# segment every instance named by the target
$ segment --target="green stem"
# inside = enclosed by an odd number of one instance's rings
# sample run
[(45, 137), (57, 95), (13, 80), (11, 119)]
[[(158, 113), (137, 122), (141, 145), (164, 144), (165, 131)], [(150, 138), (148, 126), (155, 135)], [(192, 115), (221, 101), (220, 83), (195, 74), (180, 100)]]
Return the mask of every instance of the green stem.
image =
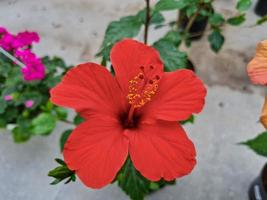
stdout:
[(61, 120), (61, 121), (66, 123), (71, 124), (73, 125), (74, 123), (68, 120)]
[(185, 29), (185, 31), (187, 34), (190, 30), (192, 26), (197, 18), (199, 14), (199, 11), (198, 11), (194, 13), (195, 14), (191, 16), (187, 25)]

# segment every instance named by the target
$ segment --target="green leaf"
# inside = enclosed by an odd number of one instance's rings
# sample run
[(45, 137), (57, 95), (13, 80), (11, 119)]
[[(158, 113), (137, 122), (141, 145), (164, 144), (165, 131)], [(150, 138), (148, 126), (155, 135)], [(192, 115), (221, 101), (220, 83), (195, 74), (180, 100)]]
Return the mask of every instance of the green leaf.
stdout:
[(34, 109), (38, 107), (42, 101), (43, 96), (38, 90), (36, 91), (31, 90), (33, 91), (25, 91), (22, 93), (18, 95), (16, 102), (21, 105), (24, 105), (24, 101), (25, 102), (29, 100), (33, 100), (34, 104), (33, 105), (30, 109)]
[(0, 128), (5, 128), (7, 124), (7, 122), (5, 118), (3, 118), (0, 114)]
[(66, 164), (63, 160), (59, 158), (55, 158), (55, 161), (59, 164), (63, 166), (66, 166)]
[(157, 4), (155, 5), (155, 9), (159, 11), (163, 11), (172, 10), (182, 9), (184, 8), (191, 3), (190, 0), (159, 0)]
[(189, 18), (198, 11), (198, 5), (192, 5), (186, 9), (186, 16)]
[(67, 130), (63, 132), (60, 138), (60, 147), (61, 153), (63, 151), (64, 147), (65, 144), (68, 138), (72, 132), (74, 130)]
[(152, 190), (156, 190), (160, 189), (160, 185), (156, 182), (150, 182), (149, 188)]
[(164, 181), (162, 178), (160, 181), (154, 182), (148, 180), (141, 175), (135, 168), (130, 158), (128, 158), (122, 168), (119, 172), (116, 178), (118, 182), (118, 184), (126, 194), (130, 196), (132, 200), (143, 200), (146, 195), (157, 190), (166, 186), (175, 184), (176, 182), (175, 180), (171, 181)]
[(138, 16), (128, 16), (122, 18), (118, 21), (114, 21), (109, 24), (106, 30), (104, 40), (102, 44), (101, 49), (97, 55), (98, 56), (102, 56), (106, 59), (104, 60), (109, 60), (109, 57), (110, 51), (113, 45), (117, 42), (125, 38), (132, 38), (136, 36), (139, 32), (141, 28), (142, 24), (142, 22)]
[(73, 173), (74, 172), (70, 170), (65, 166), (61, 166), (57, 167), (49, 172), (48, 175), (49, 176), (60, 179), (62, 179), (62, 180), (66, 178), (71, 176)]
[(213, 15), (209, 17), (209, 23), (214, 26), (221, 26), (225, 21), (224, 17), (220, 14), (216, 13), (213, 14)]
[(256, 25), (262, 25), (262, 24), (267, 22), (267, 15), (257, 20)]
[(17, 128), (16, 126), (13, 130), (12, 128), (12, 132), (13, 140), (17, 143), (21, 143), (25, 142), (29, 140), (31, 136), (31, 134), (29, 130), (30, 129), (26, 129), (22, 127), (17, 126)]
[(247, 145), (247, 146), (258, 154), (263, 156), (267, 157), (267, 132), (264, 132), (262, 133), (255, 138), (242, 143), (241, 144)]
[(79, 125), (81, 123), (85, 121), (84, 118), (80, 117), (82, 116), (76, 115), (74, 119), (74, 123), (75, 125)]
[(16, 85), (20, 83), (21, 84), (23, 80), (23, 78), (19, 67), (15, 67), (13, 68), (9, 71), (8, 76), (5, 83), (6, 86), (12, 86)]
[(12, 133), (13, 139), (16, 143), (20, 143), (25, 142), (29, 140), (32, 134), (30, 130), (30, 124), (31, 126), (30, 120), (21, 116), (19, 116), (16, 121), (17, 125), (13, 130), (12, 128)]
[(32, 132), (36, 135), (47, 135), (51, 133), (54, 129), (56, 125), (56, 118), (52, 115), (48, 113), (40, 113), (32, 122)]
[(67, 110), (61, 107), (55, 107), (55, 111), (58, 119), (61, 120), (66, 120), (68, 115), (68, 114)]
[(216, 53), (218, 53), (222, 47), (224, 43), (225, 40), (223, 35), (221, 34), (220, 30), (217, 29), (215, 30), (208, 36), (208, 40), (210, 44), (212, 50)]
[(13, 67), (10, 63), (4, 62), (3, 59), (2, 61), (0, 56), (0, 58), (0, 75), (6, 77), (8, 76), (8, 74), (12, 68)]
[(248, 10), (251, 6), (252, 5), (252, 1), (250, 0), (239, 0), (236, 6), (236, 9), (240, 11), (240, 12)]
[(144, 178), (134, 167), (130, 159), (128, 158), (125, 164), (122, 168), (117, 177), (118, 183), (118, 184), (122, 189), (127, 194), (131, 197), (132, 200), (143, 200), (145, 196), (149, 193), (150, 185), (150, 181)]
[(178, 47), (181, 43), (182, 41), (182, 37), (178, 31), (170, 30), (164, 37), (164, 39), (168, 40), (174, 44), (174, 45)]
[(7, 108), (7, 103), (0, 95), (0, 114), (4, 113), (6, 108)]
[(60, 159), (54, 159), (62, 166), (59, 166), (50, 171), (49, 170), (48, 176), (55, 178), (55, 180), (49, 184), (53, 185), (57, 184), (62, 181), (66, 179), (68, 179), (66, 183), (73, 181), (73, 183), (76, 179), (75, 174), (75, 172), (69, 169), (66, 165), (64, 161)]
[(51, 185), (55, 185), (61, 182), (63, 180), (57, 179), (54, 180), (54, 181), (49, 184)]
[(64, 69), (68, 68), (65, 63), (64, 60), (58, 57), (54, 57), (52, 58), (48, 56), (46, 56), (42, 58), (42, 61), (46, 68), (47, 73), (53, 73), (57, 71), (57, 68), (61, 68)]
[(62, 79), (62, 75), (55, 76), (51, 75), (49, 76), (47, 76), (45, 80), (44, 81), (44, 82), (48, 88), (52, 88), (58, 84), (61, 80)]
[(7, 123), (11, 123), (15, 121), (16, 121), (16, 120), (18, 117), (18, 109), (15, 107), (9, 107), (11, 106), (7, 107), (7, 108), (3, 114), (0, 114), (0, 118), (3, 118)]
[(173, 70), (185, 68), (187, 67), (187, 54), (178, 50), (177, 49), (177, 48), (170, 40), (166, 39), (163, 38), (152, 45), (159, 51), (161, 57), (164, 62), (165, 67), (167, 71), (175, 71)]
[(230, 18), (227, 20), (227, 23), (234, 26), (238, 26), (242, 24), (244, 21), (245, 23), (246, 17), (245, 19), (245, 14), (241, 14), (241, 15)]
[[(151, 17), (150, 24), (154, 24), (157, 25), (163, 23), (165, 19), (164, 20), (164, 16), (161, 13), (156, 10), (151, 10)], [(144, 10), (139, 11), (137, 15), (137, 16), (144, 25), (146, 21), (146, 9), (142, 9)]]
[(193, 124), (195, 121), (195, 116), (193, 115), (191, 115), (190, 118), (187, 119), (187, 120), (180, 122), (182, 125), (189, 124), (187, 123)]

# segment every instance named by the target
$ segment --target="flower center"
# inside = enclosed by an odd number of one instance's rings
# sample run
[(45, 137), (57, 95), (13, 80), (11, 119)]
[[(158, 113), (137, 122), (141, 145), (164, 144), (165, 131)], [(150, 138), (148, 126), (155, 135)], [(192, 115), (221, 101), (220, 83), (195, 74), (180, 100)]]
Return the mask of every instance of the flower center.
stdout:
[(156, 93), (158, 89), (158, 84), (161, 78), (157, 73), (153, 65), (147, 66), (149, 67), (140, 66), (140, 72), (129, 81), (129, 92), (127, 96), (128, 101), (131, 106), (129, 111), (128, 114), (127, 122), (126, 124), (130, 125), (134, 123), (135, 125), (134, 115), (134, 111), (138, 108), (144, 106), (147, 102), (151, 101), (152, 98)]
[(129, 92), (127, 96), (128, 101), (130, 105), (134, 108), (139, 108), (143, 106), (148, 102), (151, 101), (152, 97), (155, 95), (158, 88), (158, 83), (160, 79), (160, 75), (155, 75), (153, 66), (149, 66), (149, 68), (144, 68), (146, 67), (140, 66), (140, 71), (133, 79), (129, 81)]

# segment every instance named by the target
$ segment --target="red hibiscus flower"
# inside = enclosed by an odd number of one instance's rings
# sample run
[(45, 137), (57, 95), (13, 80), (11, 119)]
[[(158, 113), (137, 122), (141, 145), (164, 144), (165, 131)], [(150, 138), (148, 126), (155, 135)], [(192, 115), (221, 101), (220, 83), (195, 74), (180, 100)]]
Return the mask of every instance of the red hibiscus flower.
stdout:
[(155, 182), (162, 178), (168, 181), (189, 174), (196, 164), (196, 154), (194, 146), (181, 126), (177, 121), (182, 121), (187, 119), (194, 113), (200, 112), (204, 105), (206, 90), (201, 80), (196, 77), (191, 70), (179, 70), (167, 73), (163, 73), (163, 64), (157, 51), (151, 47), (130, 39), (126, 39), (114, 45), (111, 51), (111, 59), (115, 72), (115, 78), (105, 67), (92, 63), (88, 63), (79, 65), (68, 72), (61, 83), (51, 90), (51, 100), (54, 104), (75, 109), (86, 120), (75, 129), (66, 142), (63, 153), (65, 161), (68, 167), (75, 172), (85, 185), (94, 188), (100, 188), (111, 183), (129, 155), (136, 169), (146, 178)]

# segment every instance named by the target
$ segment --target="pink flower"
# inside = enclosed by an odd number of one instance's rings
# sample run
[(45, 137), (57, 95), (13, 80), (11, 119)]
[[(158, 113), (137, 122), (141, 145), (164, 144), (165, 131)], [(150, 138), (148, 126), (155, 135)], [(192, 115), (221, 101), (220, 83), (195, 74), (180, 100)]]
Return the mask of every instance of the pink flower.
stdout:
[(4, 27), (0, 27), (0, 36), (2, 34), (6, 34), (7, 32), (7, 31)]
[(45, 67), (42, 62), (40, 58), (38, 58), (34, 53), (33, 54), (29, 48), (29, 46), (34, 42), (39, 42), (40, 39), (38, 34), (35, 32), (31, 32), (25, 31), (18, 34), (16, 36), (9, 33), (5, 28), (1, 27), (0, 28), (0, 35), (2, 32), (2, 35), (0, 39), (0, 47), (7, 51), (14, 52), (14, 56), (20, 60), (25, 64), (25, 67), (21, 69), (22, 74), (23, 72), (24, 80), (28, 81), (37, 80), (42, 80), (45, 76)]
[(24, 102), (24, 104), (26, 108), (30, 108), (34, 105), (34, 101), (32, 100), (26, 100), (28, 101)]
[(32, 32), (24, 31), (26, 32), (22, 32), (18, 34), (15, 38), (13, 42), (13, 47), (16, 48), (21, 48), (27, 46), (32, 45), (33, 42), (39, 42), (40, 39), (38, 34), (36, 32)]
[(24, 50), (19, 50), (15, 51), (15, 56), (21, 60), (26, 66), (21, 70), (23, 74), (24, 78), (24, 80), (28, 81), (35, 80), (42, 80), (45, 76), (45, 67), (39, 58), (33, 53), (28, 49)]
[(3, 35), (0, 40), (0, 46), (4, 49), (8, 51), (11, 51), (13, 48), (13, 42), (15, 38), (14, 36), (7, 32), (8, 33), (3, 34)]
[(13, 99), (13, 96), (11, 95), (5, 95), (4, 98), (5, 101), (9, 101)]

